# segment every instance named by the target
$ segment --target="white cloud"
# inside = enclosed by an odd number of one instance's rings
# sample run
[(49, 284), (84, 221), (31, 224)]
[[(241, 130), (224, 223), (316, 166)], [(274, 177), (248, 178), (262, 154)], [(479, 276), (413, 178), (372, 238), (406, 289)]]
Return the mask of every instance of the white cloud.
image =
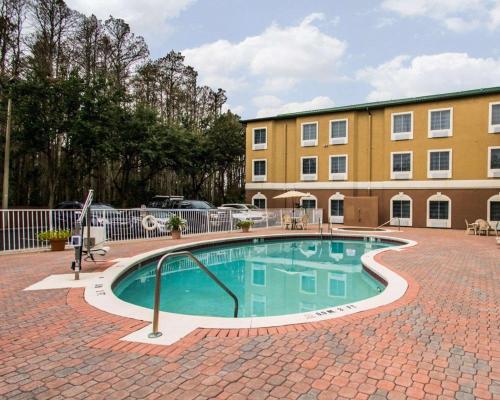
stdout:
[(498, 1), (496, 5), (490, 12), (490, 28), (493, 29), (500, 28), (500, 1)]
[(315, 13), (306, 17), (298, 25), (289, 27), (281, 27), (275, 24), (270, 26), (259, 35), (248, 37), (237, 43), (233, 43), (227, 40), (220, 40), (197, 47), (182, 51), (188, 64), (193, 66), (199, 72), (202, 83), (212, 86), (220, 86), (219, 82), (226, 80), (232, 83), (228, 89), (239, 89), (245, 86), (251, 77), (261, 79), (258, 86), (265, 87), (266, 91), (273, 92), (291, 88), (301, 80), (305, 79), (321, 81), (336, 78), (335, 70), (346, 48), (346, 43), (324, 33), (313, 23), (324, 18), (323, 14)]
[(139, 1), (135, 0), (67, 0), (68, 6), (81, 12), (87, 15), (95, 14), (99, 19), (106, 19), (111, 15), (116, 18), (121, 18), (131, 25), (131, 29), (138, 34), (152, 38), (157, 37), (159, 39), (164, 35), (169, 32), (168, 20), (176, 17), (197, 0), (143, 0)]
[(474, 58), (465, 53), (443, 53), (432, 55), (423, 55), (412, 58), (408, 56), (399, 56), (377, 67), (365, 68), (357, 73), (357, 78), (369, 83), (373, 89), (369, 94), (367, 98), (372, 101), (447, 92), (500, 85), (500, 59), (490, 58)]
[(326, 108), (334, 106), (334, 101), (328, 97), (324, 96), (320, 96), (316, 97), (311, 100), (302, 102), (297, 102), (283, 103), (282, 100), (275, 96), (269, 95), (264, 96), (260, 96), (253, 98), (253, 104), (258, 108), (257, 117), (263, 117), (274, 116), (279, 114), (303, 111)]
[(414, 0), (410, 1), (404, 0), (384, 0), (381, 6), (385, 9), (396, 13), (404, 17), (427, 17), (433, 19), (442, 24), (448, 29), (457, 32), (466, 32), (484, 26), (494, 29), (500, 26), (500, 1), (496, 0)]
[(241, 116), (243, 113), (245, 109), (245, 107), (241, 105), (233, 106), (228, 103), (226, 103), (222, 106), (222, 110), (223, 112), (230, 111), (234, 114), (236, 114)]

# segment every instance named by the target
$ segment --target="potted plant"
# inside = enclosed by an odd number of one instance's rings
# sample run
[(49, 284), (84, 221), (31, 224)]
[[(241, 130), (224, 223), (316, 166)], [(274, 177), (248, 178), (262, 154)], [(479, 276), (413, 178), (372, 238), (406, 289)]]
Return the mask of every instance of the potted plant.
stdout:
[(254, 223), (253, 221), (249, 220), (241, 220), (237, 222), (236, 225), (237, 228), (241, 228), (244, 233), (245, 233), (249, 232), (250, 228)]
[(51, 246), (51, 251), (64, 251), (66, 243), (71, 234), (69, 230), (52, 230), (48, 231), (39, 232), (37, 236), (39, 240), (49, 241)]
[(172, 214), (167, 220), (165, 225), (167, 230), (171, 230), (172, 239), (180, 239), (181, 235), (181, 230), (187, 227), (187, 221), (176, 214)]

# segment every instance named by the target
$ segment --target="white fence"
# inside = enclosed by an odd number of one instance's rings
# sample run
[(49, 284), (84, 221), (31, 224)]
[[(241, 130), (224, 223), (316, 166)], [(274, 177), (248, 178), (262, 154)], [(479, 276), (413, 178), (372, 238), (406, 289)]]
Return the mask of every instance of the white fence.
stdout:
[[(215, 210), (149, 209), (141, 208), (133, 209), (91, 208), (90, 225), (105, 227), (107, 241), (116, 241), (139, 240), (169, 237), (171, 233), (166, 229), (165, 224), (170, 216), (177, 215), (186, 220), (187, 226), (183, 231), (183, 235), (199, 235), (216, 232), (227, 232), (240, 230), (236, 226), (238, 221), (249, 219), (254, 222), (253, 229), (278, 227), (282, 225), (283, 215), (293, 213), (297, 217), (304, 213), (304, 209), (277, 209), (255, 210), (244, 212), (233, 210)], [(71, 230), (76, 226), (76, 221), (81, 214), (81, 210), (31, 209), (0, 210), (0, 253), (4, 252), (43, 249), (49, 246), (49, 242), (38, 239), (38, 233), (53, 230)], [(322, 222), (322, 209), (307, 209), (309, 224), (317, 224)], [(143, 223), (144, 218), (149, 215), (153, 216), (157, 226), (151, 230), (146, 229)]]

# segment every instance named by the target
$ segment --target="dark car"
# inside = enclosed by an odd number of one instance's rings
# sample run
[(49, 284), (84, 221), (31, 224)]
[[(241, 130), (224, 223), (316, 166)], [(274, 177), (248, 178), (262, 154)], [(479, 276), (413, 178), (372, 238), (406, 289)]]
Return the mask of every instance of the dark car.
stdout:
[(155, 195), (147, 204), (147, 208), (155, 208), (168, 209), (177, 208), (178, 203), (185, 199), (183, 196), (171, 195)]
[(183, 200), (172, 203), (172, 209), (178, 210), (181, 217), (187, 221), (187, 231), (189, 232), (196, 233), (220, 231), (229, 229), (229, 213), (225, 211), (217, 209), (213, 204), (203, 200)]

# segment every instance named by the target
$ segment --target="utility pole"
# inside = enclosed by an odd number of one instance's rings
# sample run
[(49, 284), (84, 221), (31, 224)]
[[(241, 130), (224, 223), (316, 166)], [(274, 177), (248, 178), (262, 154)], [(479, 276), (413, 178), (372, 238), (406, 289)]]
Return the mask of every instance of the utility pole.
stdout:
[(11, 127), (12, 105), (11, 92), (9, 92), (7, 107), (7, 115), (5, 137), (5, 152), (4, 156), (3, 177), (3, 182), (2, 205), (2, 209), (8, 209), (9, 185), (9, 179), (10, 157), (10, 145)]

